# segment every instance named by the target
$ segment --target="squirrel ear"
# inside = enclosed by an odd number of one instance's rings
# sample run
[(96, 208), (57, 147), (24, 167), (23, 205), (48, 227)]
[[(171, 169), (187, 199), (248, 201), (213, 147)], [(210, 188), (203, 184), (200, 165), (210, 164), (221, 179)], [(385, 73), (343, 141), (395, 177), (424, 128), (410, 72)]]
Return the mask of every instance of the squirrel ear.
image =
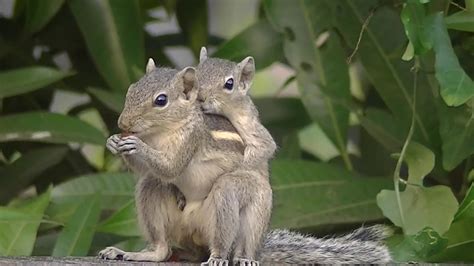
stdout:
[(151, 72), (155, 69), (156, 69), (156, 66), (154, 60), (151, 58), (149, 58), (146, 66), (146, 72), (147, 74)]
[(202, 62), (208, 58), (207, 55), (207, 49), (203, 46), (200, 51), (200, 56), (199, 60), (200, 64)]
[(197, 82), (196, 71), (194, 67), (186, 67), (178, 73), (178, 75), (182, 82), (182, 86), (183, 94), (185, 95), (186, 99), (192, 101), (196, 100), (197, 96), (198, 88)]
[(248, 57), (247, 57), (238, 64), (239, 73), (239, 77), (240, 83), (243, 83), (243, 88), (244, 90), (248, 90), (251, 86), (255, 72), (255, 67), (254, 58), (250, 56)]

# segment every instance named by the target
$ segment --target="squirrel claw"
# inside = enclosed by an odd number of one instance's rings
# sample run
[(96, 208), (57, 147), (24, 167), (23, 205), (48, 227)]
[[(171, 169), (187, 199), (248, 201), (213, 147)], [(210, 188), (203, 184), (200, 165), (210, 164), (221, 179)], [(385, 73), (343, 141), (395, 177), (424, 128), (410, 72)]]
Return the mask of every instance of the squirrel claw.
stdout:
[(205, 262), (201, 263), (201, 266), (227, 266), (229, 265), (229, 261), (225, 259), (210, 257), (207, 262)]
[(245, 266), (259, 266), (259, 262), (254, 260), (241, 258), (240, 258), (233, 260), (234, 264), (233, 262), (234, 265)]

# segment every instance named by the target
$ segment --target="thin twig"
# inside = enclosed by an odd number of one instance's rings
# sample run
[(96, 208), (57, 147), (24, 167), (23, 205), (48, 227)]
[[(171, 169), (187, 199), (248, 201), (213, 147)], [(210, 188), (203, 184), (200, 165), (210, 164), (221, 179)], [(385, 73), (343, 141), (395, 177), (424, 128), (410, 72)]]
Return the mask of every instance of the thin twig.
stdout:
[(466, 8), (452, 1), (450, 1), (450, 4), (457, 7), (462, 10), (464, 11), (468, 10)]
[(407, 148), (410, 142), (414, 132), (415, 128), (416, 106), (416, 101), (417, 83), (419, 66), (419, 62), (417, 57), (415, 57), (415, 65), (413, 69), (414, 76), (413, 91), (412, 119), (409, 131), (398, 160), (395, 169), (393, 178), (396, 197), (399, 211), (402, 225), (402, 228), (404, 228), (405, 220), (403, 212), (403, 208), (400, 196), (399, 184), (401, 180), (400, 173), (401, 166), (406, 153)]
[(352, 62), (352, 58), (354, 57), (358, 50), (364, 33), (371, 19), (375, 12), (375, 9), (372, 9), (362, 25), (361, 30), (359, 34), (357, 42), (355, 47), (351, 54), (347, 59), (347, 64), (349, 64)]

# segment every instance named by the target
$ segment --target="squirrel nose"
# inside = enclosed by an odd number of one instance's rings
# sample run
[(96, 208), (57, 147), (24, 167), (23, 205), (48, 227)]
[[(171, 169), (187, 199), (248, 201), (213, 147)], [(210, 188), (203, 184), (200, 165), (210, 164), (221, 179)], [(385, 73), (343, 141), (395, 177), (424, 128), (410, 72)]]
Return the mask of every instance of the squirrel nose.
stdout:
[(123, 117), (121, 114), (118, 120), (118, 126), (121, 130), (126, 131), (130, 128), (130, 123), (127, 123), (127, 122)]

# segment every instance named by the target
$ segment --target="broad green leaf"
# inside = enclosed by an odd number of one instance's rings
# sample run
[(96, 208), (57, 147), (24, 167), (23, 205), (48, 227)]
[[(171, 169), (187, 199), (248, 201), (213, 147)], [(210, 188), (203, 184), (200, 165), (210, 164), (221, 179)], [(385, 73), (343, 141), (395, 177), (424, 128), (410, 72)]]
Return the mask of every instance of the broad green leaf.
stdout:
[(284, 128), (286, 134), (289, 128), (301, 128), (310, 123), (311, 121), (300, 99), (296, 98), (260, 98), (254, 99), (255, 104), (260, 112), (260, 119), (265, 126), (270, 127), (275, 127)]
[(301, 157), (301, 150), (298, 135), (294, 132), (292, 132), (286, 136), (282, 139), (282, 143), (279, 148), (276, 155), (276, 158), (281, 159), (300, 159)]
[(40, 224), (41, 219), (50, 199), (51, 190), (49, 189), (47, 192), (21, 206), (16, 207), (14, 210), (31, 215), (28, 217), (24, 217), (27, 219), (22, 221), (0, 223), (0, 255), (5, 256), (27, 256), (31, 255), (36, 237), (38, 228)]
[(51, 147), (49, 148), (42, 148), (30, 151), (24, 154), (18, 159), (11, 164), (0, 168), (0, 176), (2, 177), (0, 180), (0, 202), (5, 203), (17, 194), (28, 185), (45, 170), (59, 163), (63, 159), (68, 149), (64, 147)]
[(368, 133), (388, 150), (394, 152), (399, 150), (402, 145), (402, 141), (404, 137), (404, 128), (400, 121), (399, 121), (389, 113), (383, 110), (372, 108), (368, 108), (365, 112), (365, 114), (359, 116), (360, 123)]
[(472, 32), (474, 32), (474, 11), (462, 11), (455, 13), (445, 18), (445, 21), (447, 28), (452, 29), (463, 31)]
[(95, 174), (78, 177), (64, 183), (60, 184), (53, 189), (52, 194), (52, 201), (55, 203), (77, 202), (79, 200), (90, 197), (100, 192), (102, 205), (103, 207), (112, 209), (119, 208), (128, 202), (134, 197), (135, 181), (132, 175), (127, 173), (103, 173), (101, 174)]
[(449, 35), (444, 22), (442, 12), (429, 16), (429, 30), (428, 28), (435, 54), (436, 59), (435, 64), (436, 78), (439, 82), (441, 95), (445, 103), (449, 106), (458, 106), (468, 101), (474, 94), (474, 83), (471, 79), (465, 72), (461, 66), (451, 44), (450, 36)]
[(121, 94), (116, 93), (104, 90), (105, 89), (92, 88), (88, 88), (87, 91), (91, 94), (107, 107), (111, 110), (117, 112), (115, 113), (120, 113), (122, 112), (125, 99), (123, 95)]
[(435, 262), (455, 262), (470, 263), (474, 262), (474, 254), (472, 251), (474, 247), (474, 227), (472, 226), (474, 222), (474, 217), (468, 217), (461, 220), (453, 222), (448, 232), (442, 236), (448, 239), (448, 245), (446, 249), (441, 253), (433, 257), (430, 261)]
[(426, 32), (425, 28), (425, 9), (423, 5), (420, 1), (416, 0), (409, 0), (405, 3), (401, 13), (401, 19), (404, 25), (405, 31), (408, 38), (413, 46), (415, 55), (421, 55), (425, 53), (431, 49), (431, 43), (429, 37)]
[(11, 224), (19, 222), (32, 223), (36, 223), (41, 222), (41, 217), (37, 215), (33, 214), (27, 212), (14, 209), (10, 207), (6, 207), (0, 206), (0, 226), (3, 224)]
[(55, 113), (37, 112), (32, 112), (28, 113), (23, 113), (4, 116), (0, 118), (0, 142), (17, 141), (34, 141), (39, 142), (62, 143), (76, 142), (103, 145), (105, 144), (105, 137), (98, 129), (76, 118), (69, 116)]
[(265, 68), (275, 62), (283, 60), (283, 56), (282, 52), (283, 48), (283, 40), (282, 35), (276, 32), (269, 23), (267, 20), (260, 20), (220, 46), (216, 52), (212, 56), (226, 59), (234, 61), (239, 61), (248, 56), (253, 56), (255, 60), (257, 70)]
[(0, 72), (0, 98), (3, 98), (23, 94), (39, 89), (43, 88), (60, 80), (71, 75), (71, 73), (67, 72), (60, 71), (52, 68), (46, 67), (36, 66), (38, 67), (30, 67), (11, 70)]
[(448, 230), (451, 223), (458, 208), (458, 203), (450, 188), (446, 186), (423, 187), (423, 178), (432, 171), (435, 161), (434, 154), (427, 148), (417, 143), (413, 142), (408, 146), (404, 159), (408, 166), (409, 173), (407, 186), (404, 191), (400, 191), (400, 206), (395, 191), (383, 190), (377, 195), (377, 203), (380, 208), (386, 217), (390, 219), (394, 224), (402, 228), (405, 235), (413, 235), (427, 227), (431, 227), (440, 234), (444, 233)]
[[(322, 33), (322, 25), (315, 25), (313, 17), (328, 15), (318, 9), (325, 4), (320, 1), (307, 1), (299, 0), (290, 2), (283, 0), (272, 1), (266, 0), (264, 4), (267, 16), (279, 32), (284, 33), (284, 53), (290, 64), (297, 72), (296, 77), (302, 100), (310, 115), (320, 126), (327, 135), (335, 144), (343, 157), (348, 169), (352, 168), (346, 149), (346, 143), (349, 113), (346, 106), (351, 97), (350, 93), (348, 68), (344, 57), (344, 52), (336, 32), (332, 30)], [(322, 41), (316, 39), (324, 37)]]
[(383, 217), (375, 202), (375, 195), (382, 189), (390, 187), (391, 180), (384, 178), (374, 178), (362, 177), (336, 166), (326, 164), (300, 160), (276, 160), (272, 162), (272, 184), (275, 197), (274, 210), (272, 217), (272, 227), (279, 228), (298, 228), (316, 226), (366, 222), (379, 219)]
[(402, 236), (403, 240), (396, 245), (390, 247), (391, 254), (396, 262), (409, 262), (413, 261), (420, 262), (426, 261), (433, 256), (444, 250), (448, 244), (448, 239), (441, 237), (436, 231), (431, 228), (427, 227), (417, 233), (413, 235), (407, 236)]
[(95, 232), (95, 228), (98, 221), (101, 208), (100, 203), (101, 205), (100, 197), (96, 195), (97, 196), (90, 197), (81, 202), (81, 203), (74, 213), (66, 223), (56, 242), (52, 255), (55, 256), (86, 256), (92, 242), (92, 239)]
[(67, 2), (83, 35), (89, 52), (98, 70), (109, 86), (117, 92), (124, 93), (130, 84), (135, 81), (134, 78), (133, 67), (144, 69), (145, 58), (144, 57), (144, 41), (143, 28), (138, 1), (136, 0), (71, 0)]
[(97, 231), (102, 232), (115, 234), (125, 236), (141, 236), (138, 226), (137, 215), (135, 209), (135, 201), (131, 200), (106, 220), (98, 226)]
[(442, 141), (443, 161), (443, 168), (449, 171), (453, 169), (458, 165), (466, 158), (472, 154), (474, 154), (474, 106), (465, 105), (457, 107), (448, 107), (440, 105), (439, 118), (440, 116), (440, 133)]
[[(375, 0), (358, 1), (346, 0), (338, 0), (335, 15), (338, 29), (351, 49), (358, 47), (356, 54), (367, 73), (369, 79), (382, 99), (396, 119), (406, 127), (403, 138), (405, 138), (412, 116), (414, 75), (411, 70), (413, 64), (400, 60), (407, 41), (399, 15), (394, 9), (387, 6), (380, 6), (380, 2)], [(419, 75), (416, 103), (416, 127), (415, 131), (420, 136), (413, 139), (436, 151), (438, 150), (439, 135), (436, 131), (438, 124), (436, 114), (436, 107), (431, 87), (424, 75)], [(359, 34), (366, 20), (370, 15), (372, 11), (373, 13), (358, 45)]]
[(455, 221), (461, 220), (467, 218), (473, 218), (474, 220), (474, 188), (473, 190), (474, 184), (471, 184), (471, 185), (464, 198), (460, 205), (458, 210), (454, 218), (454, 222)]
[(63, 4), (65, 0), (52, 0), (44, 1), (30, 0), (26, 0), (26, 15), (25, 30), (29, 33), (34, 33), (42, 29), (54, 16), (59, 10)]
[(415, 142), (411, 142), (408, 147), (405, 155), (404, 160), (408, 165), (408, 183), (422, 186), (424, 177), (430, 173), (434, 167), (435, 163), (435, 157), (432, 151), (421, 145)]
[(201, 47), (207, 45), (208, 29), (208, 15), (207, 11), (208, 9), (206, 0), (189, 0), (185, 1), (176, 1), (176, 16), (180, 27), (183, 33), (186, 37), (188, 43), (194, 55), (198, 56), (200, 51)]
[(448, 230), (456, 212), (458, 207), (458, 203), (450, 188), (445, 186), (422, 187), (418, 186), (408, 185), (404, 191), (400, 192), (400, 196), (404, 223), (402, 221), (395, 191), (389, 190), (382, 190), (377, 196), (377, 204), (382, 210), (385, 216), (391, 220), (396, 225), (403, 228), (405, 235), (411, 235), (415, 234), (426, 227), (430, 227), (440, 234), (444, 234)]

